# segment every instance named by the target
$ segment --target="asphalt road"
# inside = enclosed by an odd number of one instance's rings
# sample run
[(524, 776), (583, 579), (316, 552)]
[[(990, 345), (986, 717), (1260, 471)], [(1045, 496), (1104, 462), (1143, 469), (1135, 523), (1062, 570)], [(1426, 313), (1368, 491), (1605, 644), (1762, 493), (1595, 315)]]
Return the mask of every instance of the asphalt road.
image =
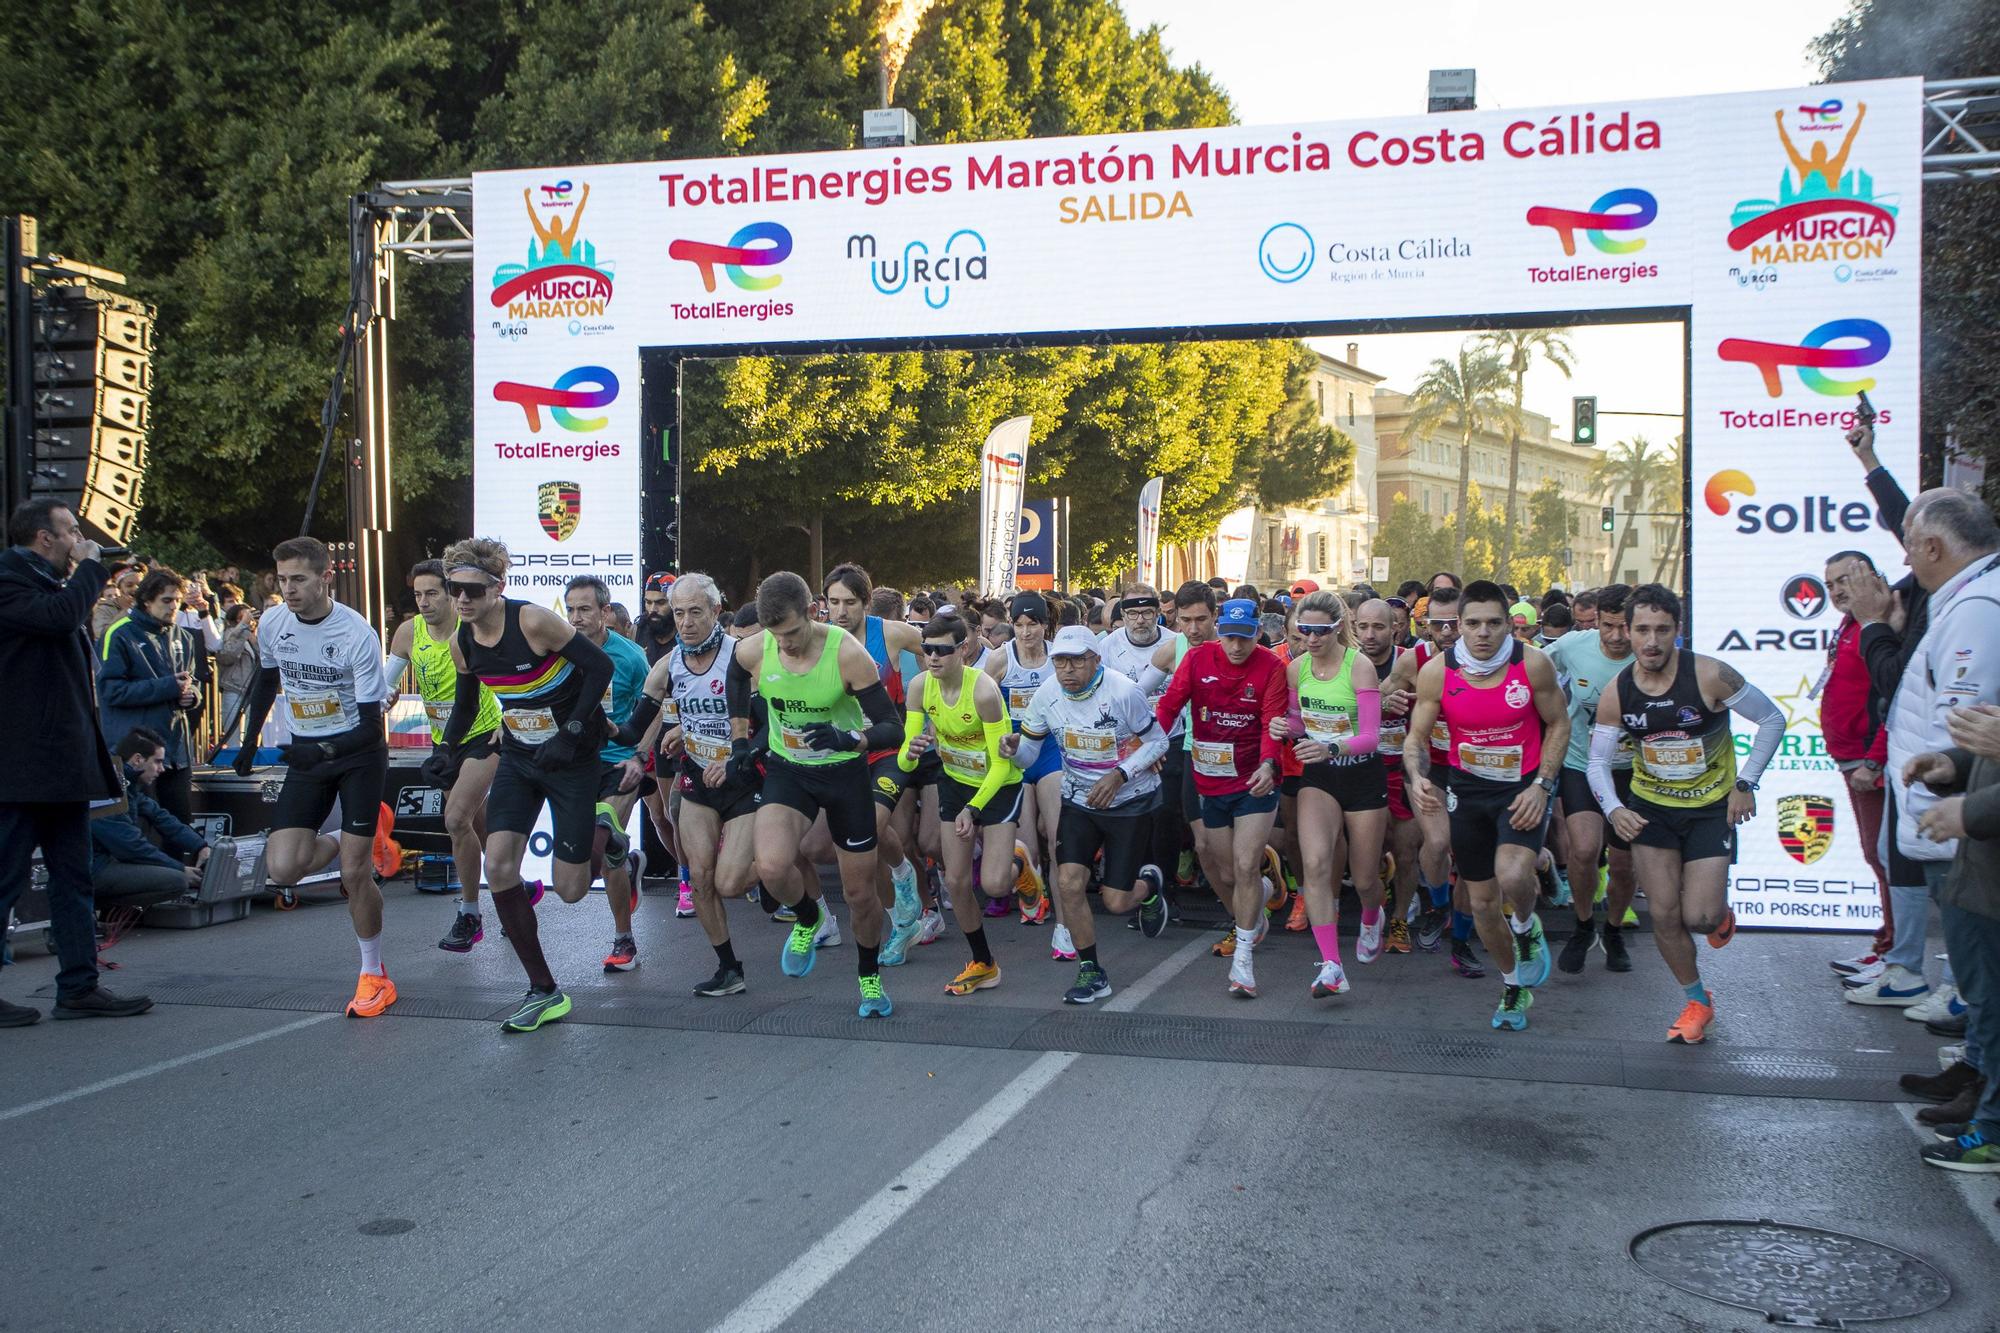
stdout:
[[(328, 900), (200, 932), (138, 931), (116, 947), (109, 985), (163, 1000), (147, 1017), (0, 1031), (0, 1180), (8, 1237), (0, 1273), (0, 1329), (863, 1328), (1750, 1329), (1763, 1320), (1657, 1282), (1626, 1257), (1634, 1233), (1675, 1219), (1768, 1217), (1856, 1233), (1910, 1250), (1939, 1267), (1957, 1290), (1941, 1310), (1888, 1327), (1974, 1331), (2000, 1327), (1996, 1180), (1925, 1169), (1893, 1073), (1936, 1068), (1935, 1041), (1896, 1013), (1841, 1004), (1825, 961), (1854, 938), (1747, 934), (1703, 962), (1721, 1013), (1704, 1048), (1671, 1048), (1660, 1041), (1681, 997), (1642, 934), (1634, 973), (1552, 977), (1522, 1035), (1489, 1030), (1498, 982), (1457, 979), (1437, 955), (1392, 956), (1355, 973), (1351, 995), (1313, 1002), (1309, 938), (1281, 935), (1259, 952), (1261, 999), (1232, 1001), (1204, 933), (1103, 931), (1114, 1011), (1060, 1005), (1074, 968), (1048, 960), (1045, 929), (993, 925), (1004, 985), (961, 1001), (940, 992), (965, 955), (954, 933), (888, 975), (895, 1017), (857, 1020), (851, 940), (797, 982), (778, 974), (781, 929), (740, 903), (732, 918), (751, 993), (705, 1002), (687, 993), (714, 965), (697, 928), (655, 892), (639, 908), (640, 971), (602, 976), (609, 917), (601, 901), (541, 906), (543, 941), (578, 1006), (569, 1023), (506, 1037), (496, 1022), (523, 984), (497, 929), (467, 958), (437, 951), (450, 903), (391, 885), (385, 954), (403, 1000), (379, 1021), (340, 1019), (356, 961), (345, 912)], [(0, 976), (0, 997), (46, 1005), (55, 964), (33, 951)]]

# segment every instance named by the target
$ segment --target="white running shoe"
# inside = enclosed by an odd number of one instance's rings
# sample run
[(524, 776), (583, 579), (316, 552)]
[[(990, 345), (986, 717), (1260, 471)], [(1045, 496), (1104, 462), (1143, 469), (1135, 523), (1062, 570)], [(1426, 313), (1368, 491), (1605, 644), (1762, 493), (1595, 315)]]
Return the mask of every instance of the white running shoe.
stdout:
[(1844, 987), (1853, 988), (1876, 980), (1886, 971), (1889, 965), (1878, 958), (1878, 959), (1841, 978), (1841, 983)]
[(1311, 989), (1312, 996), (1318, 999), (1351, 991), (1351, 985), (1340, 962), (1328, 960), (1321, 963)]
[(1942, 1020), (1949, 1016), (1952, 1003), (1958, 996), (1957, 988), (1950, 982), (1943, 982), (1933, 989), (1928, 997), (1905, 1009), (1903, 1015), (1905, 1019), (1916, 1022), (1924, 1022)]
[(815, 934), (815, 948), (839, 947), (843, 942), (837, 919), (832, 910), (826, 903), (822, 901), (820, 921)]
[(1071, 933), (1065, 925), (1057, 924), (1052, 931), (1051, 940), (1051, 960), (1062, 961), (1077, 961), (1078, 957)]
[(1228, 985), (1229, 993), (1244, 999), (1254, 998), (1258, 995), (1252, 960), (1253, 950), (1245, 948), (1239, 943), (1231, 958)]
[(1879, 976), (1859, 986), (1848, 988), (1844, 998), (1851, 1004), (1890, 1007), (1910, 1007), (1929, 997), (1932, 992), (1923, 976), (1897, 965), (1891, 965)]
[(1882, 961), (1880, 955), (1872, 951), (1849, 958), (1831, 960), (1829, 964), (1833, 970), (1844, 975), (1851, 975), (1865, 968), (1876, 965)]
[(944, 933), (944, 919), (937, 909), (928, 909), (924, 913), (920, 923), (920, 928), (914, 944), (921, 946), (932, 943)]
[(1379, 915), (1373, 927), (1365, 923), (1360, 928), (1357, 944), (1357, 961), (1363, 964), (1371, 964), (1382, 955), (1385, 919)]

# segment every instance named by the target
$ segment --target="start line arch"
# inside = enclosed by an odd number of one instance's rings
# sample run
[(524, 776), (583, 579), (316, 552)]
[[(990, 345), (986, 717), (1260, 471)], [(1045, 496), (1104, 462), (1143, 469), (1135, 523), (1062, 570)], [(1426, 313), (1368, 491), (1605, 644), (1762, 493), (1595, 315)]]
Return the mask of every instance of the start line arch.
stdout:
[(1833, 550), (1857, 547), (1892, 569), (1901, 560), (1839, 438), (1863, 389), (1881, 412), (1881, 456), (1910, 485), (1916, 480), (1923, 85), (1908, 79), (1690, 98), (1326, 123), (501, 171), (474, 176), (475, 504), (478, 531), (505, 539), (530, 590), (590, 571), (629, 595), (645, 568), (679, 566), (680, 364), (686, 357), (1343, 334), (1351, 332), (1676, 319), (1686, 324), (1689, 647), (1723, 656), (1786, 708), (1791, 730), (1742, 839), (1732, 895), (1744, 925), (1874, 929), (1878, 899), (1817, 726), (1816, 686), (1836, 621), (1815, 576)]

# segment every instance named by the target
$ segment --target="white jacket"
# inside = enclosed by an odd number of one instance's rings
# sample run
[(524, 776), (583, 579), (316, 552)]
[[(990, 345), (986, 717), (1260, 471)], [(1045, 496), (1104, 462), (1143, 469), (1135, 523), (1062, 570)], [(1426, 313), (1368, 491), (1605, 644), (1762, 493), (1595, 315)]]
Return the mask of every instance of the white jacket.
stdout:
[(1951, 861), (1956, 849), (1955, 841), (1935, 842), (1919, 834), (1917, 818), (1940, 799), (1924, 785), (1907, 786), (1901, 777), (1907, 762), (1918, 754), (1952, 748), (1946, 720), (1952, 708), (1981, 702), (2000, 703), (2000, 554), (1980, 556), (1931, 595), (1929, 624), (1896, 689), (1887, 719), (1887, 774), (1894, 787), (1897, 817), (1895, 834), (1899, 851), (1912, 861)]

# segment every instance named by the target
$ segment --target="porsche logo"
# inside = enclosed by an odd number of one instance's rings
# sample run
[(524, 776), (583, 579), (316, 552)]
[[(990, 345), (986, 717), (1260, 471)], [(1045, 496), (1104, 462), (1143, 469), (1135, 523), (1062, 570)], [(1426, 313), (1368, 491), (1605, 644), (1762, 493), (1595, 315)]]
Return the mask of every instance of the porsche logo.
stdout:
[(1830, 848), (1834, 829), (1834, 808), (1831, 798), (1816, 795), (1794, 794), (1781, 797), (1777, 803), (1779, 841), (1786, 852), (1799, 863), (1809, 865), (1821, 859)]
[(542, 482), (538, 489), (538, 515), (541, 526), (551, 539), (559, 542), (567, 540), (575, 531), (580, 521), (581, 492), (579, 483), (565, 481)]

